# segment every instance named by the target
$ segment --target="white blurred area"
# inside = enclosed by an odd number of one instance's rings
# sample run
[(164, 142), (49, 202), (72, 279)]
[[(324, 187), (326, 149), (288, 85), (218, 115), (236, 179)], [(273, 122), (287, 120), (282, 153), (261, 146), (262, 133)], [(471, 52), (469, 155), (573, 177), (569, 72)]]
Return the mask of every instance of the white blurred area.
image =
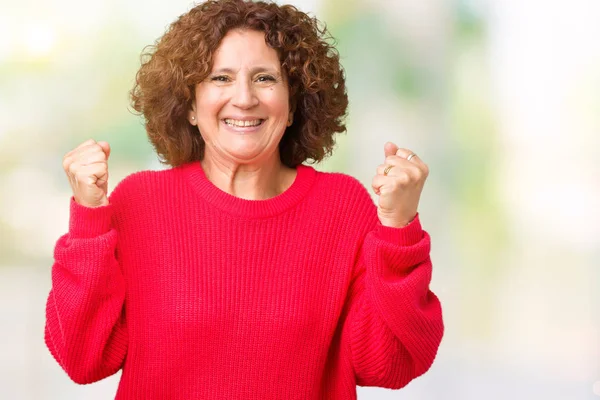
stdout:
[[(477, 0), (417, 2), (406, 0), (292, 0), (301, 10), (312, 12), (340, 34), (340, 50), (347, 77), (351, 105), (347, 136), (340, 138), (337, 154), (318, 169), (344, 171), (359, 178), (368, 188), (376, 166), (382, 162), (382, 146), (387, 139), (414, 150), (432, 167), (420, 210), (424, 226), (432, 234), (434, 271), (432, 288), (442, 301), (447, 332), (432, 370), (400, 391), (377, 388), (358, 388), (359, 399), (556, 400), (600, 400), (600, 0), (549, 1)], [(132, 145), (114, 133), (110, 186), (138, 168), (160, 168), (153, 155), (137, 119), (127, 112), (127, 97), (143, 46), (153, 43), (173, 20), (193, 4), (186, 1), (79, 2), (62, 0), (44, 2), (0, 0), (0, 187), (0, 349), (0, 399), (114, 399), (119, 374), (93, 385), (79, 386), (70, 381), (50, 355), (43, 342), (44, 314), (54, 243), (67, 229), (69, 188), (61, 168), (62, 155), (90, 135), (108, 135), (125, 128), (136, 134)], [(396, 66), (389, 61), (405, 50), (414, 58), (405, 61), (424, 75), (420, 97), (407, 95), (381, 76), (393, 76)], [(467, 10), (483, 21), (483, 32), (474, 39), (458, 39), (457, 10)], [(392, 36), (391, 45), (370, 41), (374, 31), (365, 21), (373, 14), (382, 24), (378, 29)]]
[(592, 250), (597, 247), (600, 234), (600, 173), (600, 117), (600, 39), (600, 1), (577, 0), (568, 3), (535, 1), (525, 2), (505, 1), (494, 3), (490, 8), (490, 60), (499, 124), (501, 129), (504, 164), (500, 171), (499, 186), (511, 189), (503, 191), (507, 209), (515, 214), (511, 217), (546, 243), (571, 246), (584, 250)]
[(498, 193), (508, 216), (510, 233), (516, 244), (509, 260), (511, 266), (498, 299), (497, 321), (499, 333), (494, 340), (499, 358), (512, 346), (519, 345), (522, 349), (512, 362), (514, 367), (525, 366), (544, 375), (584, 384), (600, 380), (600, 293), (600, 274), (598, 270), (600, 235), (600, 78), (600, 1), (576, 0), (568, 3), (533, 1), (529, 2), (501, 1), (490, 5), (490, 62), (494, 95), (502, 141), (497, 176)]

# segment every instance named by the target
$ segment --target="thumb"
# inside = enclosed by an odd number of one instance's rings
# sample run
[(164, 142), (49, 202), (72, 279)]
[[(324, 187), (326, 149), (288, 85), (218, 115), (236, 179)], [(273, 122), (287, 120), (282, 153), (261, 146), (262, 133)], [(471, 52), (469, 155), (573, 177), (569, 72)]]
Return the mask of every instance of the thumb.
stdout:
[(386, 142), (384, 146), (384, 150), (385, 156), (386, 157), (393, 155), (395, 155), (398, 149), (398, 146), (391, 142)]
[(111, 150), (110, 146), (107, 142), (101, 141), (100, 141), (96, 143), (99, 145), (100, 145), (102, 149), (105, 154), (107, 159), (109, 158)]

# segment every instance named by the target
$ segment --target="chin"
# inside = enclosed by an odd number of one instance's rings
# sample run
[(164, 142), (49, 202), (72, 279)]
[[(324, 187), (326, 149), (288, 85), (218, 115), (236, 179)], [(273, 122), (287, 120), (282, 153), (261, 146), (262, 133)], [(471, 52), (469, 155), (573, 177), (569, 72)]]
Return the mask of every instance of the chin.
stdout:
[(267, 159), (277, 150), (273, 149), (266, 148), (262, 146), (250, 145), (248, 143), (244, 143), (237, 146), (228, 146), (224, 148), (226, 154), (230, 157), (234, 159), (247, 161), (261, 159)]
[(251, 149), (234, 149), (236, 150), (227, 151), (226, 154), (231, 158), (236, 160), (245, 161), (249, 161), (261, 159), (266, 159), (266, 151), (258, 151), (255, 149), (249, 150)]

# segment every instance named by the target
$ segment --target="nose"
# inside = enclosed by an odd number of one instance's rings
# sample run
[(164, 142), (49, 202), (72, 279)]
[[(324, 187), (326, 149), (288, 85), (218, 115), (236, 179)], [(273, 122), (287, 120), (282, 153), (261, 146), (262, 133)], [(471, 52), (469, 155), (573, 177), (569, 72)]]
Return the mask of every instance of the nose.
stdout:
[(244, 79), (239, 79), (235, 84), (233, 89), (234, 91), (232, 98), (232, 104), (237, 107), (243, 109), (248, 109), (258, 105), (259, 102), (251, 83)]

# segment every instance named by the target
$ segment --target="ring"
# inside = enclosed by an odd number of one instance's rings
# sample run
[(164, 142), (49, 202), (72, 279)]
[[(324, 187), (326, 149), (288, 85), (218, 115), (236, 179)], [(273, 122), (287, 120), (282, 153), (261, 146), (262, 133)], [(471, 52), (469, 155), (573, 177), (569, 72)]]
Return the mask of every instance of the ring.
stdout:
[(384, 170), (383, 172), (384, 176), (388, 176), (387, 175), (391, 169), (392, 167), (393, 169), (393, 165), (388, 165)]
[(415, 153), (411, 153), (407, 158), (407, 161), (409, 161), (414, 157), (417, 155)]

